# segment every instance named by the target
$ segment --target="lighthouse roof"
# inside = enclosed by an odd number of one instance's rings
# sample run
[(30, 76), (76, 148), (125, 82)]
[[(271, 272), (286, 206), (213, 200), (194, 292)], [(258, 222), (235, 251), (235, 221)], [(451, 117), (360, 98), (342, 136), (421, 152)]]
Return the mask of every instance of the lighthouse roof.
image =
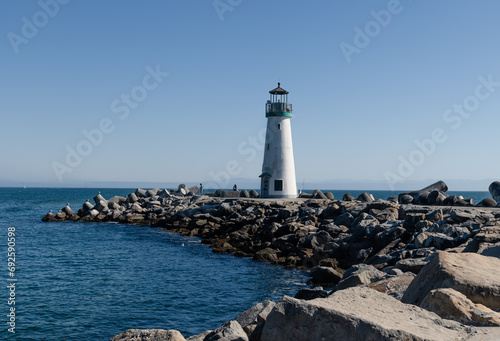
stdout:
[(268, 92), (271, 94), (275, 94), (280, 95), (288, 94), (289, 92), (285, 90), (282, 87), (281, 89), (280, 83), (278, 83), (278, 87)]

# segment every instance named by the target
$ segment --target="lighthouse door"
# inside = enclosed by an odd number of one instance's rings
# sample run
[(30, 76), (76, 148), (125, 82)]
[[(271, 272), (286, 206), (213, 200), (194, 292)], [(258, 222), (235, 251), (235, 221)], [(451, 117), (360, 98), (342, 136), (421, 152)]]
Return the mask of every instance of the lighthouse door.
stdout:
[(261, 197), (263, 198), (267, 198), (269, 195), (269, 177), (265, 176), (262, 178), (261, 187)]

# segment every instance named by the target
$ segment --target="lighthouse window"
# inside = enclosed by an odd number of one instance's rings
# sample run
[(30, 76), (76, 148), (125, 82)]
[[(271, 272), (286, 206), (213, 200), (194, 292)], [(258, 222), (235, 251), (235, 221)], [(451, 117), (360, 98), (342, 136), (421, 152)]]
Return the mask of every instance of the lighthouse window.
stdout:
[(280, 130), (280, 124), (278, 124), (278, 130)]
[(274, 190), (277, 191), (283, 191), (283, 180), (275, 180), (274, 185)]
[(267, 144), (267, 150), (270, 150), (270, 144)]

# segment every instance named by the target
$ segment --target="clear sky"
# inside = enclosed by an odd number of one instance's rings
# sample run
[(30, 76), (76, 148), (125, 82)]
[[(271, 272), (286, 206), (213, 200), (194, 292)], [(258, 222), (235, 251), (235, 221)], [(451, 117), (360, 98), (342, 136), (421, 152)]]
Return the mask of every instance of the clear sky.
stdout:
[(36, 1), (0, 0), (0, 43), (1, 63), (0, 184), (30, 183), (65, 186), (86, 182), (211, 182), (222, 185), (244, 178), (259, 180), (263, 154), (262, 132), (266, 124), (264, 108), (269, 92), (280, 81), (294, 107), (292, 126), (297, 182), (322, 184), (333, 189), (347, 182), (361, 187), (411, 189), (419, 183), (440, 180), (468, 189), (486, 190), (490, 182), (500, 178), (500, 43), (499, 1), (489, 0), (474, 1), (454, 0), (326, 1), (322, 2), (225, 0), (153, 1), (40, 0)]

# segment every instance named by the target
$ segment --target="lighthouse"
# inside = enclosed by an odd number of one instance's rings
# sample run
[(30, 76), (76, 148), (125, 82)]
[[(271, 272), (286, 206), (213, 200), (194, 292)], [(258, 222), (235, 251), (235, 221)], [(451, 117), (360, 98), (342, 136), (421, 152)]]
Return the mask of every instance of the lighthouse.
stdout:
[(266, 113), (267, 123), (266, 140), (264, 148), (264, 157), (261, 177), (261, 197), (266, 198), (296, 198), (298, 194), (296, 181), (291, 130), (292, 104), (288, 102), (288, 94), (290, 93), (282, 88), (278, 82), (278, 87), (270, 91), (270, 98), (266, 104)]

